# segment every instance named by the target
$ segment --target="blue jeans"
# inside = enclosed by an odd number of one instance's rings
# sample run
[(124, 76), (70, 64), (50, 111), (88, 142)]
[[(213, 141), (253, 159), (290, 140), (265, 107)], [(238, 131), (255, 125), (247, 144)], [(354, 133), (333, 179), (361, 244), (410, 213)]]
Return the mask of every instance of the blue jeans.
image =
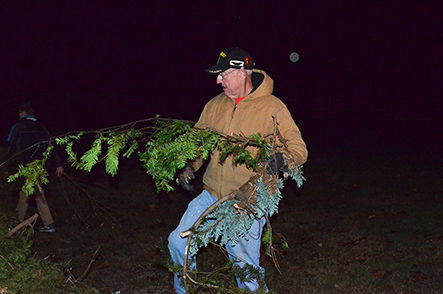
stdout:
[[(168, 239), (168, 246), (173, 262), (183, 265), (186, 243), (187, 245), (187, 238), (181, 238), (180, 233), (189, 229), (206, 209), (206, 208), (218, 200), (207, 191), (204, 190), (201, 194), (190, 202), (187, 209), (183, 215), (178, 226), (170, 235)], [(236, 264), (241, 267), (246, 263), (251, 265), (260, 270), (264, 273), (264, 269), (259, 265), (262, 230), (266, 220), (263, 216), (260, 220), (255, 220), (249, 232), (249, 240), (247, 241), (243, 238), (239, 238), (239, 242), (232, 247), (229, 241), (226, 245), (226, 249), (229, 254), (231, 260), (236, 261)], [(259, 284), (255, 279), (248, 282), (242, 282), (237, 278), (238, 287), (242, 289), (248, 289), (252, 291), (259, 289)], [(182, 283), (181, 273), (174, 273), (174, 287), (177, 293), (186, 293), (185, 289)], [(188, 265), (190, 270), (195, 269), (195, 262)]]

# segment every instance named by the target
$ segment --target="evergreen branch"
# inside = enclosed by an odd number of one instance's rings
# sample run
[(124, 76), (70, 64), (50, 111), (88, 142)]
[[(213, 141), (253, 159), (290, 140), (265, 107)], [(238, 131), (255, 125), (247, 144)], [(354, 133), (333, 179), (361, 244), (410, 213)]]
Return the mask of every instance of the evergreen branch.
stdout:
[(101, 153), (102, 146), (102, 142), (104, 139), (102, 135), (100, 133), (97, 138), (92, 144), (92, 146), (80, 159), (83, 164), (84, 162), (84, 170), (88, 172), (90, 172), (92, 168), (98, 161), (98, 157)]
[[(283, 153), (288, 169), (285, 179), (289, 176), (301, 186), (305, 179), (290, 152), (286, 141), (278, 129), (278, 123), (274, 117), (274, 131), (270, 134), (262, 134), (258, 133), (247, 136), (243, 134), (226, 134), (208, 126), (195, 127), (194, 123), (190, 121), (156, 118), (145, 119), (114, 127), (85, 132), (71, 132), (50, 139), (58, 145), (64, 145), (69, 161), (74, 168), (90, 172), (98, 162), (105, 161), (107, 174), (117, 175), (120, 157), (128, 157), (136, 153), (143, 167), (152, 178), (158, 191), (170, 191), (175, 190), (170, 184), (178, 170), (182, 169), (189, 162), (198, 159), (206, 160), (217, 149), (221, 165), (229, 158), (233, 165), (243, 164), (254, 172), (252, 177), (242, 187), (217, 201), (204, 212), (189, 230), (181, 233), (182, 237), (188, 237), (182, 276), (192, 282), (198, 283), (189, 276), (187, 263), (188, 257), (196, 254), (197, 250), (212, 240), (223, 245), (230, 241), (234, 246), (240, 237), (248, 238), (248, 232), (255, 218), (265, 217), (268, 224), (268, 232), (272, 234), (268, 218), (278, 211), (278, 206), (281, 199), (280, 190), (283, 186), (283, 181), (276, 176), (271, 176), (266, 173), (266, 160), (277, 151)], [(35, 188), (41, 189), (40, 185), (48, 182), (47, 173), (44, 166), (53, 147), (51, 144), (41, 161), (36, 161), (24, 167), (20, 166), (17, 173), (7, 178), (10, 182), (22, 176), (26, 178), (23, 190), (27, 193), (33, 193)], [(96, 135), (91, 146), (79, 159), (73, 148), (74, 143), (86, 135)], [(270, 254), (280, 273), (272, 242), (269, 245)], [(102, 155), (103, 145), (106, 141), (107, 145), (106, 155)]]

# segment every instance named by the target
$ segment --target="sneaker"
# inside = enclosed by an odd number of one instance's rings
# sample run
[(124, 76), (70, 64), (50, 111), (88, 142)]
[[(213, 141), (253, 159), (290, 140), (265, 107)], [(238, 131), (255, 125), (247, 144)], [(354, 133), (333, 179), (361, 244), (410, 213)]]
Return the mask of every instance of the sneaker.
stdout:
[(49, 224), (51, 225), (45, 226), (40, 228), (39, 231), (43, 233), (51, 233), (55, 232), (55, 229), (53, 224)]

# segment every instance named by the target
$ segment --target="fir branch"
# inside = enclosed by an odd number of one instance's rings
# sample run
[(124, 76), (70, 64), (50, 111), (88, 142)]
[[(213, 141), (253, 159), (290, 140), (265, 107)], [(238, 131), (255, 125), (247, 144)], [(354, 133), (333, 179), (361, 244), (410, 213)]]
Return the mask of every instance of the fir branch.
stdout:
[[(115, 127), (86, 132), (73, 132), (50, 139), (58, 145), (64, 145), (69, 161), (74, 168), (89, 172), (100, 160), (105, 160), (106, 171), (113, 176), (117, 174), (120, 157), (128, 157), (136, 153), (147, 173), (153, 178), (158, 191), (164, 190), (169, 191), (175, 190), (170, 184), (178, 170), (182, 169), (187, 163), (198, 158), (205, 160), (216, 150), (218, 151), (220, 164), (224, 164), (229, 157), (233, 165), (243, 164), (255, 172), (250, 180), (237, 190), (216, 202), (203, 213), (190, 230), (182, 233), (184, 237), (188, 237), (183, 275), (188, 276), (186, 263), (189, 256), (194, 256), (200, 248), (211, 242), (218, 242), (223, 245), (230, 241), (234, 246), (240, 237), (247, 237), (254, 219), (271, 216), (277, 212), (281, 196), (280, 190), (283, 186), (283, 180), (266, 174), (266, 160), (278, 150), (283, 153), (289, 168), (285, 177), (291, 177), (300, 188), (304, 180), (300, 167), (296, 166), (287, 145), (278, 128), (278, 125), (274, 117), (274, 133), (265, 135), (258, 133), (248, 136), (241, 134), (228, 135), (209, 127), (195, 127), (193, 122), (180, 120), (165, 119), (158, 116), (151, 119), (142, 120)], [(17, 173), (9, 177), (7, 181), (12, 181), (21, 176), (27, 178), (22, 189), (28, 193), (33, 193), (35, 188), (41, 189), (40, 185), (48, 183), (47, 172), (43, 168), (52, 148), (49, 148), (42, 161), (37, 161), (25, 167), (20, 167)], [(79, 158), (73, 148), (74, 142), (88, 134), (96, 134), (90, 148)], [(100, 159), (105, 141), (108, 145), (105, 155)]]
[[(81, 161), (84, 165), (83, 169), (88, 172), (90, 172), (93, 166), (98, 162), (98, 158), (101, 153), (102, 147), (102, 142), (104, 139), (102, 135), (100, 134), (92, 144), (91, 149), (88, 150), (80, 159)], [(72, 149), (72, 144), (71, 147)]]

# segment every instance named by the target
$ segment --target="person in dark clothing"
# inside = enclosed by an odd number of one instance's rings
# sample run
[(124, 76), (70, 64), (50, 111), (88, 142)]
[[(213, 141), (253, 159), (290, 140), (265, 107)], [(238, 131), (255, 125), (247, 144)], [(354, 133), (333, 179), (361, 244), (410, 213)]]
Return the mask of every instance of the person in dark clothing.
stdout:
[[(19, 115), (20, 119), (18, 123), (13, 126), (7, 139), (9, 146), (9, 155), (14, 156), (18, 165), (25, 165), (37, 160), (42, 159), (44, 151), (47, 149), (50, 139), (50, 134), (45, 126), (36, 119), (31, 102), (19, 105)], [(44, 225), (39, 231), (49, 233), (55, 232), (54, 222), (47, 203), (46, 198), (43, 192), (36, 191), (34, 195), (39, 212)], [(27, 197), (23, 191), (20, 191), (19, 201), (16, 209), (19, 221), (23, 223), (28, 207), (29, 197)], [(64, 172), (59, 156), (55, 153), (53, 153), (57, 168), (55, 174), (59, 178)]]

